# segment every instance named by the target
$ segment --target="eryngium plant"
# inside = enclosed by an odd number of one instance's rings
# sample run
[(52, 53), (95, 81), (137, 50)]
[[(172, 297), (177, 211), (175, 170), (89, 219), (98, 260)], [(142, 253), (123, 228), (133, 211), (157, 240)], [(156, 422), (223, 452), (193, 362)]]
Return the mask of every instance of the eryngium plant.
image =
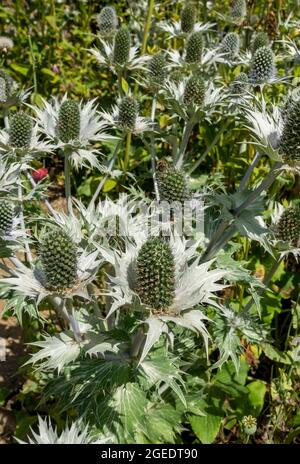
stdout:
[(190, 4), (188, 4), (182, 9), (181, 14), (181, 26), (182, 32), (186, 33), (190, 33), (193, 31), (196, 20), (196, 10), (194, 6)]
[(116, 33), (114, 40), (113, 53), (113, 63), (117, 65), (123, 65), (128, 61), (130, 52), (131, 42), (130, 32), (126, 26), (122, 26)]
[(175, 294), (175, 273), (174, 258), (169, 244), (162, 238), (156, 237), (154, 238), (149, 238), (139, 251), (137, 261), (136, 268), (137, 276), (135, 284), (135, 289), (143, 304), (149, 306), (152, 310), (157, 311), (166, 310), (173, 302)]
[(232, 5), (230, 9), (230, 13), (229, 13), (232, 20), (234, 21), (243, 19), (246, 15), (246, 0), (233, 0)]
[(10, 202), (1, 200), (0, 203), (0, 237), (3, 236), (8, 235), (11, 231), (13, 226), (13, 222), (14, 216), (15, 214), (13, 205)]
[(77, 247), (68, 234), (61, 230), (55, 229), (46, 233), (40, 242), (38, 251), (42, 267), (46, 280), (45, 287), (51, 290), (61, 291), (73, 287), (77, 280), (77, 269), (78, 265), (77, 260)]
[(138, 107), (137, 103), (135, 99), (129, 96), (124, 96), (119, 105), (118, 119), (118, 123), (124, 130), (129, 131), (134, 131), (135, 126), (138, 113)]
[(286, 108), (286, 115), (283, 128), (279, 149), (282, 154), (283, 159), (287, 164), (294, 165), (298, 165), (300, 161), (300, 101), (295, 101)]
[(287, 242), (294, 247), (300, 247), (300, 207), (290, 207), (283, 212), (277, 224), (276, 231), (276, 235), (277, 239), (282, 241)]
[(188, 63), (198, 63), (201, 61), (203, 48), (203, 37), (201, 32), (193, 32), (188, 38), (186, 46), (186, 52), (185, 61)]
[(185, 104), (193, 104), (198, 106), (202, 106), (204, 102), (206, 86), (204, 81), (202, 77), (197, 75), (190, 77), (185, 86), (183, 99)]
[(256, 51), (260, 48), (269, 46), (269, 40), (268, 36), (264, 31), (260, 31), (254, 35), (251, 46), (252, 53), (255, 54)]
[(161, 200), (166, 201), (170, 203), (175, 202), (180, 202), (182, 203), (190, 199), (191, 195), (187, 182), (186, 178), (183, 172), (178, 170), (173, 167), (162, 162), (158, 164), (157, 181)]
[(240, 40), (238, 34), (234, 32), (231, 32), (227, 34), (226, 35), (222, 41), (221, 48), (221, 52), (225, 54), (228, 58), (233, 59), (239, 52), (240, 44)]
[(258, 49), (255, 53), (252, 61), (251, 68), (249, 76), (250, 76), (251, 80), (254, 84), (262, 84), (274, 78), (275, 72), (274, 58), (272, 50), (269, 47), (265, 46)]
[(80, 131), (80, 111), (78, 103), (74, 101), (69, 100), (65, 100), (61, 105), (59, 112), (58, 119), (58, 124), (57, 129), (59, 138), (65, 143), (67, 143), (72, 140), (78, 138)]
[(237, 76), (234, 79), (231, 84), (231, 90), (232, 94), (240, 96), (243, 96), (247, 90), (248, 89), (249, 81), (247, 74), (242, 72)]
[(100, 13), (97, 17), (97, 21), (100, 34), (103, 35), (108, 35), (115, 31), (118, 25), (118, 20), (116, 12), (114, 7), (108, 6), (107, 6), (102, 9)]
[(31, 139), (32, 135), (33, 125), (31, 117), (27, 114), (22, 111), (20, 111), (12, 116), (10, 120), (9, 135), (9, 142), (12, 147), (19, 148), (25, 148), (30, 146)]

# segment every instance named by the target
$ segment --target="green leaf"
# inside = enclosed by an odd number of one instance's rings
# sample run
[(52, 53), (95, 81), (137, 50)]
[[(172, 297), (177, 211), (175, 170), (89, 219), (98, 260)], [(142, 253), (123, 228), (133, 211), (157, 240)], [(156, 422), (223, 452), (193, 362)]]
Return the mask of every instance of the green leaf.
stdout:
[(127, 95), (128, 93), (129, 87), (127, 82), (122, 76), (122, 84), (121, 82), (123, 92)]
[(281, 363), (290, 365), (292, 363), (292, 359), (285, 353), (280, 352), (278, 349), (267, 343), (263, 343), (263, 350), (267, 357), (273, 361)]
[(21, 65), (13, 63), (12, 65), (11, 63), (11, 68), (15, 71), (21, 74), (26, 77), (29, 71), (29, 67), (24, 65)]
[(251, 413), (256, 417), (259, 415), (262, 410), (264, 404), (264, 400), (266, 392), (266, 383), (260, 380), (256, 380), (247, 385), (247, 387), (249, 391), (249, 396), (248, 396), (251, 409), (252, 409)]
[(213, 443), (219, 431), (222, 420), (221, 416), (212, 415), (208, 414), (205, 416), (197, 416), (193, 415), (189, 416), (189, 420), (193, 431), (199, 440), (204, 444), (209, 444)]

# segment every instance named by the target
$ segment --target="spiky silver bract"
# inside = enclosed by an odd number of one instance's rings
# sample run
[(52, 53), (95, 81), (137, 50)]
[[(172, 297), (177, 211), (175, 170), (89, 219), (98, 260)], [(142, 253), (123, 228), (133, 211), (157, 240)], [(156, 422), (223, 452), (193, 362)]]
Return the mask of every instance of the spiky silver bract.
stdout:
[(104, 6), (101, 11), (97, 17), (97, 22), (99, 30), (100, 35), (109, 35), (113, 33), (116, 29), (118, 25), (118, 20), (115, 8), (111, 6)]
[(201, 61), (203, 49), (203, 38), (202, 33), (198, 31), (193, 33), (188, 37), (186, 46), (186, 50), (185, 61), (190, 64), (202, 62)]
[(195, 24), (196, 20), (196, 10), (194, 6), (190, 4), (188, 4), (182, 9), (180, 18), (181, 20), (181, 28), (182, 32), (187, 33), (191, 33), (194, 29)]
[(273, 79), (275, 75), (275, 71), (274, 56), (271, 48), (266, 46), (259, 48), (255, 53), (251, 65), (249, 76), (253, 84), (257, 85), (265, 83)]
[(125, 65), (129, 58), (130, 51), (131, 45), (131, 39), (129, 30), (126, 26), (122, 26), (116, 33), (114, 40), (113, 53), (113, 64), (122, 66)]
[(283, 127), (282, 134), (280, 141), (279, 149), (282, 155), (283, 160), (288, 164), (293, 165), (300, 165), (300, 101), (295, 101), (286, 108), (286, 116)]
[(260, 31), (255, 34), (252, 40), (251, 46), (252, 54), (256, 54), (255, 53), (259, 48), (267, 46), (267, 47), (270, 45), (269, 40), (269, 38), (266, 32), (262, 31)]
[(136, 276), (135, 289), (143, 304), (150, 307), (154, 311), (166, 310), (172, 305), (175, 294), (175, 273), (174, 258), (170, 246), (163, 238), (156, 237), (154, 238), (149, 238), (142, 246), (138, 254), (136, 265)]
[(296, 247), (300, 247), (300, 206), (296, 207), (291, 207), (286, 209), (282, 214), (279, 219), (275, 229), (276, 238), (281, 241), (288, 242), (291, 246)]
[(191, 104), (198, 106), (202, 106), (204, 102), (205, 96), (206, 86), (204, 81), (202, 77), (197, 75), (193, 76), (191, 76), (186, 83), (184, 91), (184, 97), (183, 95), (184, 103), (188, 105)]
[(33, 125), (32, 120), (29, 115), (23, 112), (24, 111), (20, 111), (14, 114), (10, 119), (9, 136), (9, 142), (12, 147), (19, 148), (26, 148), (30, 146), (32, 135)]
[(223, 39), (221, 45), (221, 52), (225, 54), (230, 59), (234, 59), (239, 52), (240, 46), (240, 41), (239, 36), (237, 33), (233, 32), (229, 32)]
[(80, 130), (80, 109), (78, 103), (74, 101), (70, 100), (66, 100), (62, 102), (59, 110), (57, 130), (58, 130), (58, 136), (65, 144), (71, 141), (79, 138)]
[(77, 258), (77, 247), (68, 234), (61, 230), (57, 229), (48, 232), (40, 241), (38, 253), (40, 258), (42, 267), (45, 277), (45, 287), (50, 290), (62, 291), (74, 286), (77, 280), (77, 269), (78, 265)]
[(12, 230), (13, 226), (13, 222), (15, 214), (14, 208), (12, 204), (12, 203), (9, 202), (4, 200), (0, 200), (0, 237), (7, 235), (9, 235)]

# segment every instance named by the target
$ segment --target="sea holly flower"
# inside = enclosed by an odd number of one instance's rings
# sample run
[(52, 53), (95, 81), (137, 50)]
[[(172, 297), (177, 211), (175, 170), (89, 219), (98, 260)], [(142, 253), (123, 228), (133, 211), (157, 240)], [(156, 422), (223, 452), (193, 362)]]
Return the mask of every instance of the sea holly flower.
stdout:
[(144, 69), (150, 58), (148, 55), (138, 56), (138, 47), (134, 46), (131, 46), (131, 39), (129, 31), (127, 27), (123, 26), (116, 32), (113, 44), (107, 42), (100, 38), (101, 45), (101, 49), (94, 48), (89, 50), (91, 53), (98, 61), (101, 66), (105, 65), (118, 75), (124, 69), (132, 70), (139, 69)]
[(118, 19), (115, 8), (111, 6), (105, 6), (97, 16), (96, 18), (100, 36), (109, 36), (113, 33), (114, 33), (117, 28), (118, 24)]
[(250, 82), (254, 85), (260, 85), (264, 84), (276, 82), (276, 69), (275, 65), (273, 52), (269, 46), (264, 46), (259, 48), (258, 48), (254, 54), (251, 64), (249, 75)]
[(152, 56), (148, 63), (147, 72), (147, 76), (148, 86), (155, 92), (159, 92), (167, 77), (167, 57), (163, 51), (159, 51), (159, 52)]
[(246, 0), (234, 0), (229, 11), (229, 16), (232, 21), (236, 23), (239, 23), (243, 21), (246, 15), (247, 11), (246, 4)]
[(130, 132), (135, 134), (139, 134), (146, 131), (150, 130), (153, 124), (150, 120), (144, 117), (139, 116), (138, 111), (138, 104), (136, 100), (130, 95), (126, 95), (118, 100), (117, 105), (114, 105), (111, 112), (103, 111), (103, 110), (99, 113), (107, 125), (121, 130), (124, 132)]
[(181, 11), (180, 19), (181, 21), (181, 29), (183, 33), (192, 33), (194, 29), (196, 21), (196, 16), (197, 12), (195, 8), (192, 4), (187, 4)]
[(20, 220), (18, 216), (16, 208), (13, 202), (8, 200), (4, 198), (0, 198), (0, 242), (4, 241), (8, 241), (12, 242), (21, 237), (24, 236), (24, 232), (19, 228)]
[(12, 106), (18, 105), (25, 101), (29, 95), (29, 91), (18, 90), (18, 85), (7, 73), (0, 69), (0, 108), (4, 110), (8, 110)]
[(300, 256), (300, 205), (291, 206), (285, 209), (280, 203), (276, 203), (272, 214), (270, 230), (274, 238), (273, 245), (278, 248), (282, 256), (285, 256), (291, 253), (298, 261)]
[(286, 116), (284, 120), (281, 137), (280, 139), (279, 150), (282, 156), (284, 162), (289, 166), (293, 166), (299, 170), (300, 166), (300, 155), (299, 151), (300, 145), (300, 137), (299, 133), (300, 123), (300, 101), (289, 102), (291, 103), (285, 109)]
[(221, 53), (223, 53), (229, 60), (233, 60), (238, 54), (240, 49), (240, 40), (238, 34), (233, 32), (230, 32), (224, 37), (220, 46)]
[(13, 270), (7, 269), (13, 276), (2, 279), (1, 283), (23, 297), (33, 299), (39, 304), (42, 300), (48, 296), (58, 296), (64, 299), (67, 299), (77, 295), (87, 299), (90, 298), (87, 291), (87, 285), (93, 281), (101, 262), (98, 251), (92, 251), (82, 248), (77, 244), (61, 229), (58, 228), (49, 232), (40, 239), (38, 249), (38, 256), (36, 261), (31, 268), (27, 267), (18, 260), (15, 261), (15, 267)]
[(259, 48), (264, 47), (268, 47), (270, 44), (269, 38), (267, 34), (263, 31), (261, 31), (254, 34), (251, 44), (251, 49), (253, 56)]
[(24, 163), (23, 169), (25, 166), (26, 162), (36, 157), (41, 153), (48, 153), (53, 151), (54, 146), (47, 141), (43, 141), (38, 133), (38, 125), (33, 123), (33, 119), (26, 113), (20, 111), (10, 116), (8, 128), (4, 129), (0, 132), (0, 153), (6, 158), (17, 160), (20, 162)]
[(101, 246), (104, 258), (114, 267), (114, 276), (110, 277), (111, 284), (107, 292), (112, 298), (113, 302), (109, 314), (128, 306), (140, 315), (141, 323), (149, 327), (140, 362), (141, 362), (158, 339), (162, 333), (171, 333), (170, 323), (186, 328), (202, 335), (207, 346), (209, 336), (204, 323), (207, 318), (200, 309), (201, 305), (206, 304), (217, 305), (213, 294), (226, 286), (218, 282), (225, 277), (226, 271), (217, 269), (211, 270), (212, 261), (199, 265), (199, 256), (197, 252), (198, 242), (194, 242), (190, 247), (184, 237), (172, 235), (168, 238), (147, 236), (147, 231), (143, 230), (134, 240), (128, 241), (123, 251), (114, 251)]
[(183, 172), (168, 164), (167, 166), (159, 161), (157, 168), (157, 180), (160, 197), (160, 200), (169, 202), (170, 204), (174, 202), (179, 202), (183, 204), (186, 201), (190, 200), (192, 195), (191, 194), (186, 177)]
[(196, 14), (196, 10), (194, 6), (189, 4), (182, 9), (181, 14), (180, 21), (176, 21), (172, 20), (171, 22), (162, 21), (158, 25), (160, 29), (168, 34), (169, 38), (186, 36), (188, 34), (199, 32), (209, 31), (214, 29), (215, 23), (206, 22), (206, 23), (197, 22)]
[[(172, 108), (175, 113), (184, 119), (189, 120), (192, 113), (194, 116), (209, 118), (211, 114), (215, 111), (216, 107), (221, 104), (226, 95), (222, 92), (223, 88), (218, 88), (211, 82), (204, 86), (201, 75), (196, 74), (190, 78), (183, 78), (180, 82), (175, 82), (172, 80), (167, 80), (164, 89), (167, 104)], [(192, 90), (193, 88), (197, 90), (193, 97)]]
[(102, 142), (115, 138), (105, 132), (107, 123), (101, 119), (95, 104), (96, 99), (91, 100), (85, 104), (81, 102), (80, 103), (67, 99), (66, 93), (61, 100), (54, 96), (51, 102), (43, 101), (44, 107), (41, 109), (37, 107), (33, 107), (36, 114), (39, 131), (44, 134), (49, 141), (57, 149), (62, 149), (68, 152), (72, 164), (77, 168), (83, 166), (88, 167), (90, 166), (100, 168), (97, 156), (101, 152), (93, 147), (93, 143)]

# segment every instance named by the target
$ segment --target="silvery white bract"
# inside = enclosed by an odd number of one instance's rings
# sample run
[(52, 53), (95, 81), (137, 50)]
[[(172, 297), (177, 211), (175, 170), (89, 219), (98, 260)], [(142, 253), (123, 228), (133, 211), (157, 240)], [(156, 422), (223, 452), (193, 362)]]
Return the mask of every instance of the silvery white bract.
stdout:
[[(207, 318), (198, 307), (205, 304), (218, 305), (215, 301), (215, 293), (225, 288), (227, 286), (218, 282), (226, 277), (226, 270), (214, 269), (210, 270), (213, 263), (212, 261), (199, 265), (199, 255), (196, 250), (199, 244), (195, 242), (191, 244), (183, 237), (171, 236), (169, 242), (174, 259), (175, 267), (175, 296), (172, 305), (160, 314), (152, 314), (141, 322), (148, 326), (147, 337), (141, 357), (141, 361), (157, 341), (162, 333), (169, 333), (170, 329), (168, 325), (170, 322), (201, 334), (207, 347), (209, 335), (204, 323)], [(125, 251), (114, 251), (100, 246), (103, 258), (114, 267), (115, 274), (109, 277), (110, 285), (107, 293), (113, 300), (108, 316), (118, 310), (122, 310), (122, 306), (129, 305), (134, 310), (147, 312), (147, 308), (143, 309), (143, 305), (134, 289), (134, 283), (136, 279), (135, 270), (135, 265), (139, 251), (148, 238), (145, 230), (126, 244)]]
[[(96, 58), (100, 66), (105, 66), (112, 70), (116, 75), (118, 72), (119, 66), (114, 63), (114, 48), (113, 44), (107, 42), (102, 39), (100, 39), (102, 50), (96, 49), (98, 48), (89, 49), (90, 53)], [(134, 46), (130, 47), (128, 59), (126, 61), (122, 66), (122, 68), (130, 70), (134, 70), (145, 69), (146, 65), (150, 58), (150, 55), (145, 55), (139, 56), (139, 51), (138, 47)]]
[(79, 103), (80, 118), (80, 124), (79, 135), (76, 139), (65, 142), (59, 139), (58, 132), (58, 122), (60, 107), (67, 99), (66, 93), (61, 100), (57, 97), (53, 97), (51, 103), (43, 100), (44, 108), (33, 107), (36, 114), (38, 129), (51, 143), (54, 148), (67, 150), (71, 152), (70, 156), (70, 160), (75, 168), (83, 167), (95, 167), (100, 169), (100, 165), (97, 157), (101, 152), (93, 146), (93, 143), (107, 141), (115, 137), (104, 132), (107, 127), (106, 122), (102, 120), (100, 115), (97, 110), (95, 103), (96, 99), (91, 100), (85, 104), (82, 102)]
[[(164, 21), (160, 22), (158, 26), (161, 30), (169, 34), (169, 38), (184, 36), (187, 34), (182, 31), (181, 24), (179, 21), (173, 21), (175, 20), (168, 22)], [(203, 32), (210, 31), (214, 30), (214, 28), (216, 24), (215, 23), (207, 22), (205, 23), (197, 22), (194, 24), (193, 31), (190, 32)]]
[[(88, 425), (84, 425), (82, 421), (78, 420), (72, 423), (71, 427), (66, 427), (59, 435), (57, 429), (58, 428), (52, 426), (50, 419), (51, 418), (43, 419), (38, 415), (38, 432), (35, 432), (31, 427), (31, 436), (28, 436), (28, 443), (20, 440), (16, 439), (20, 444), (51, 444), (55, 445), (60, 444), (92, 444), (94, 439), (91, 437)], [(101, 443), (101, 441), (96, 441), (95, 443)]]
[(23, 168), (25, 170), (29, 169), (29, 165), (11, 162), (9, 163), (0, 157), (0, 193), (5, 194), (10, 193), (16, 190), (17, 186), (20, 181), (20, 176)]
[[(202, 51), (201, 60), (196, 64), (204, 68), (208, 68), (213, 65), (219, 62), (223, 62), (222, 59), (224, 55), (219, 49), (209, 49), (204, 47)], [(186, 49), (181, 54), (179, 50), (169, 50), (168, 53), (170, 60), (170, 67), (176, 68), (179, 67), (186, 68), (190, 65), (186, 61)], [(190, 66), (193, 68), (193, 62)]]

